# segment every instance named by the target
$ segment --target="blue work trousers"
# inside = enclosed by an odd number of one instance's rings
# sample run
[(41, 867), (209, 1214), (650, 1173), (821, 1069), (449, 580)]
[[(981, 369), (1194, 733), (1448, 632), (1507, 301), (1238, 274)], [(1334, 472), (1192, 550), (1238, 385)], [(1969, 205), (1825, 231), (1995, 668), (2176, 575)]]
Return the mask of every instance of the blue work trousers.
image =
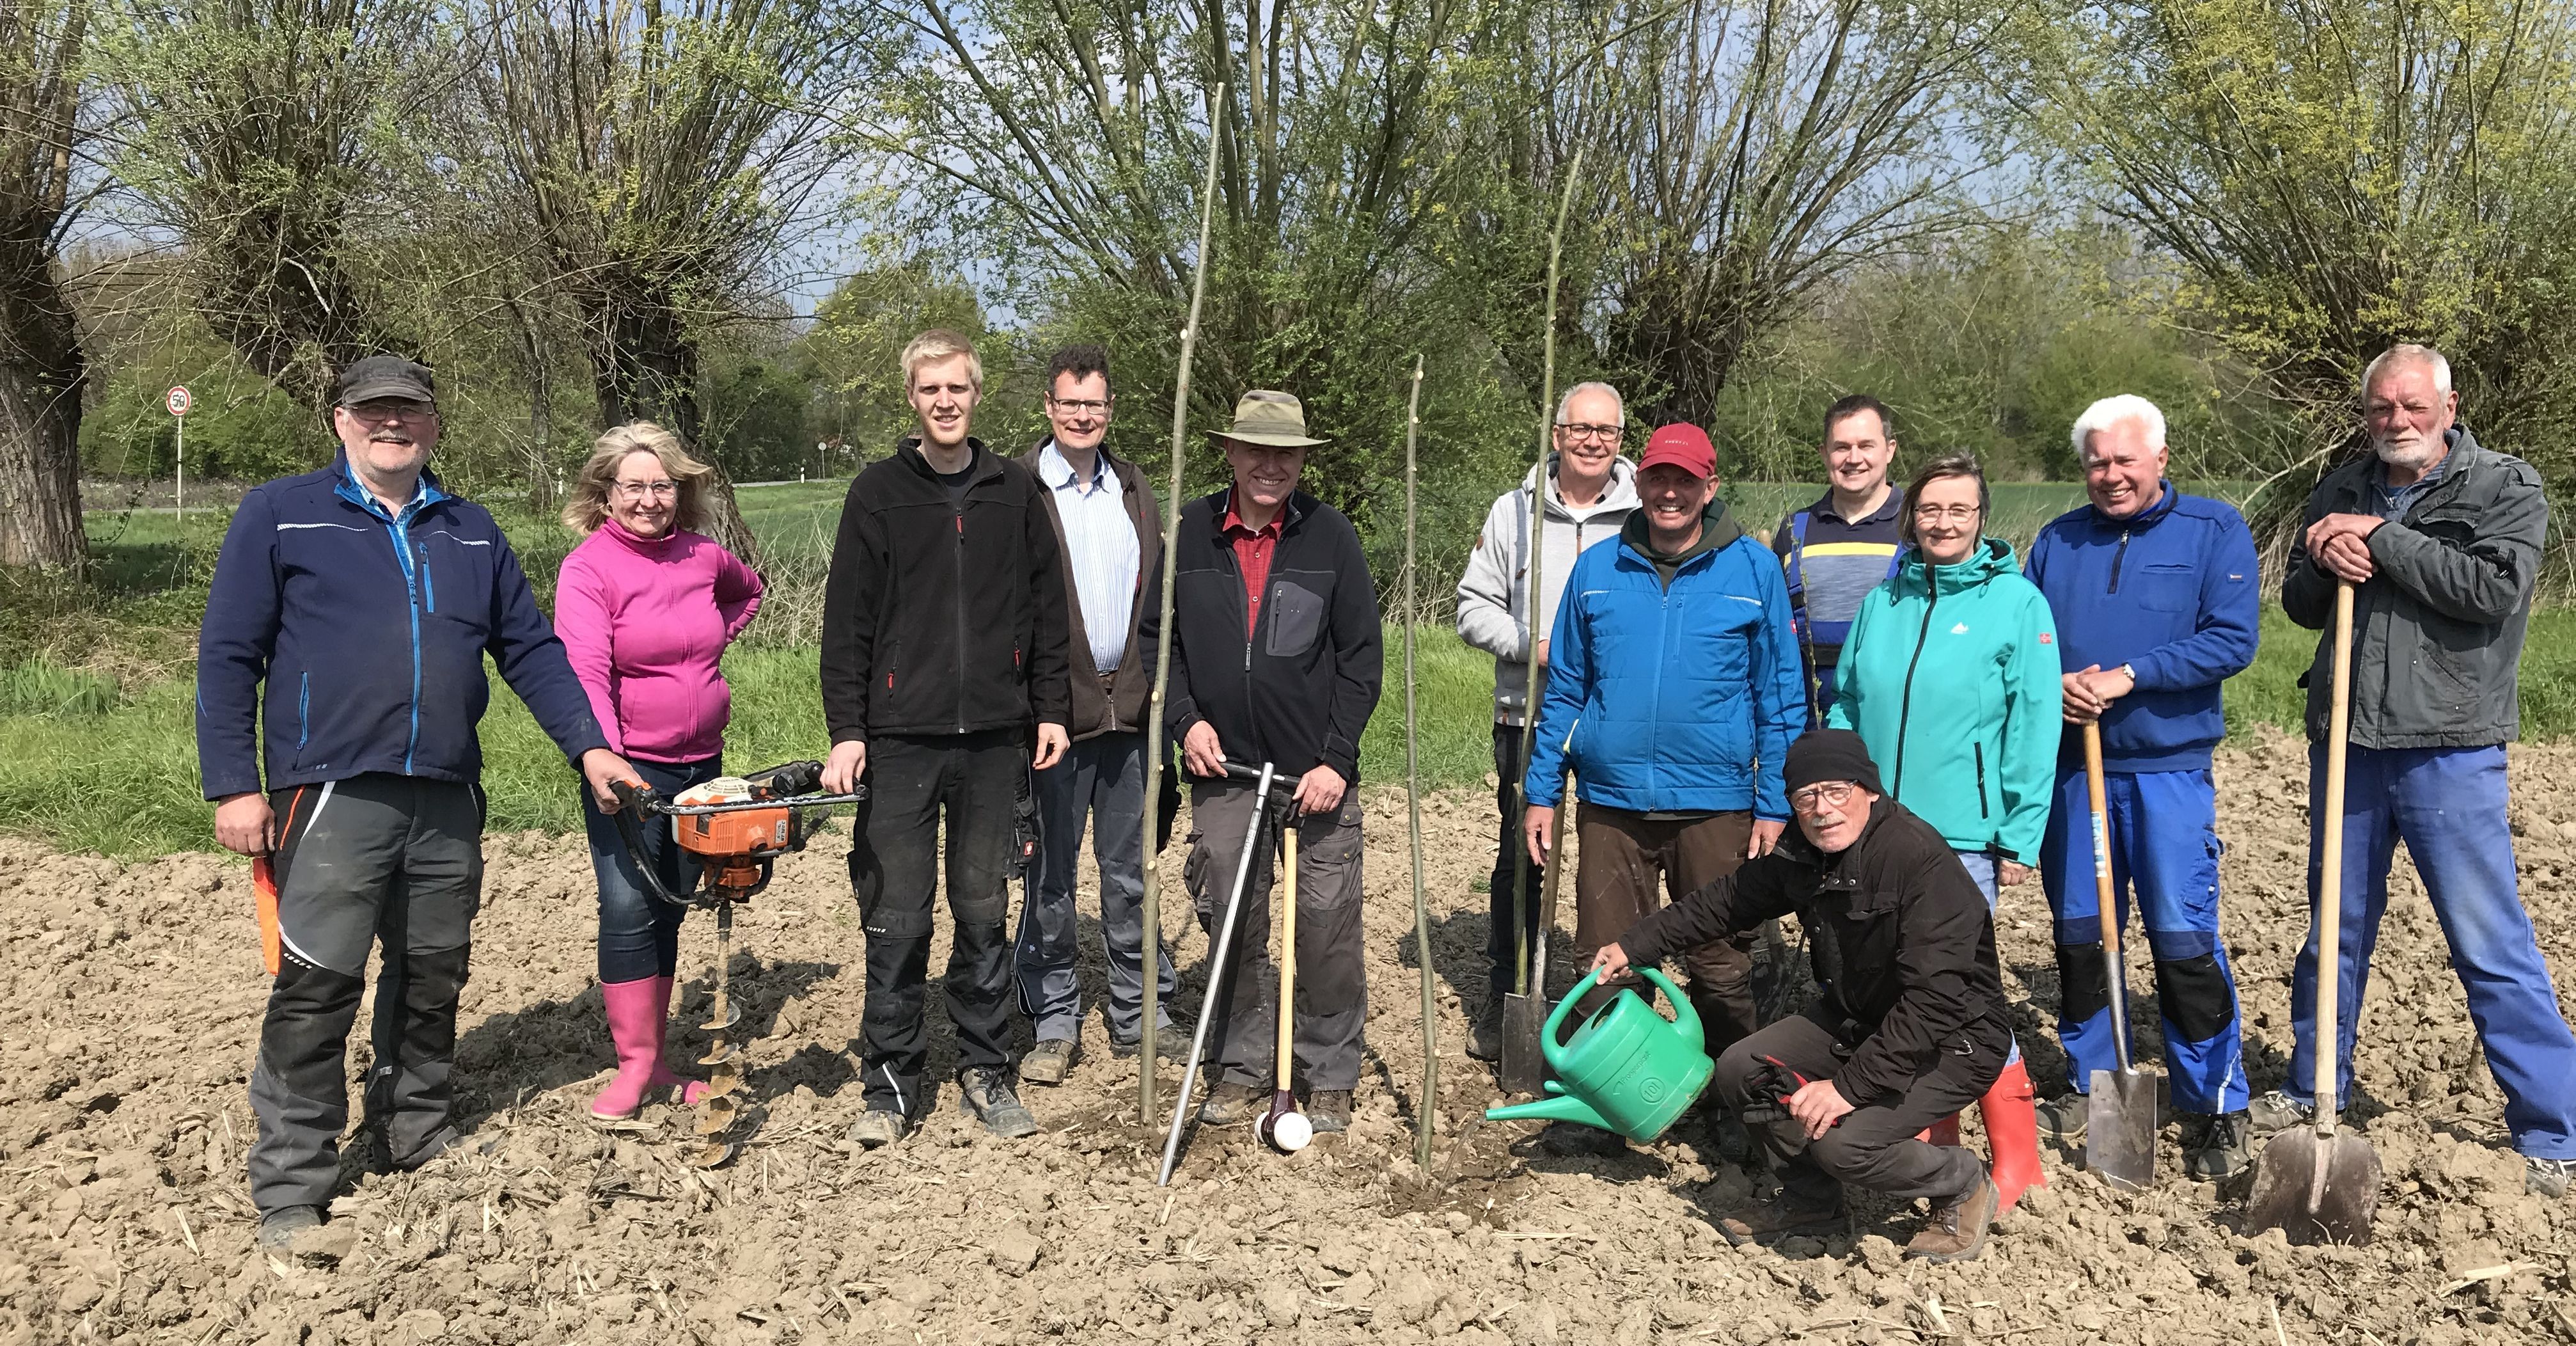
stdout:
[[(2218, 931), (2219, 861), (2223, 848), (2215, 829), (2215, 795), (2208, 770), (2106, 773), (2107, 827), (2117, 928), (2125, 933), (2134, 904), (2152, 955), (2173, 1103), (2180, 1112), (2211, 1114), (2243, 1110), (2250, 1098), (2241, 1055), (2241, 1017), (2230, 964)], [(2086, 775), (2082, 769), (2061, 769), (2039, 866), (2053, 916), (2061, 990), (2058, 1032), (2068, 1059), (2069, 1084), (2077, 1093), (2088, 1092), (2093, 1071), (2117, 1069)]]
[[(2427, 891), (2494, 1077), (2505, 1095), (2504, 1118), (2518, 1152), (2537, 1159), (2576, 1159), (2576, 1048), (2519, 891), (2508, 821), (2506, 751), (2498, 745), (2472, 749), (2349, 749), (2343, 815), (2337, 1091), (2347, 1105), (2352, 1096), (2352, 1059), (2359, 1008), (2387, 899), (2387, 882), (2397, 841), (2403, 840)], [(2295, 1047), (2284, 1091), (2296, 1101), (2313, 1103), (2318, 904), (2323, 848), (2325, 749), (2311, 747), (2311, 930), (2296, 963), (2293, 985)]]

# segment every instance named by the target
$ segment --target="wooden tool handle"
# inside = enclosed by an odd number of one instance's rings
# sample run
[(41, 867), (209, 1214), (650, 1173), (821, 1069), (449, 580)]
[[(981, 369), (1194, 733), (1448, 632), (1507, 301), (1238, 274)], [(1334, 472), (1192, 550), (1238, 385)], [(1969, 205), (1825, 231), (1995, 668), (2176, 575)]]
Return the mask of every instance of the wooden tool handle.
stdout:
[(2116, 909), (2112, 862), (2110, 849), (2103, 745), (2099, 721), (2084, 722), (2084, 743), (2098, 916), (2107, 957), (2119, 959), (2121, 926)]
[(1278, 1090), (1289, 1090), (1291, 1076), (1296, 956), (1298, 843), (1299, 824), (1293, 809), (1282, 830), (1283, 862), (1281, 941), (1276, 1028), (1276, 1083)]
[(2339, 580), (2336, 598), (2329, 731), (2326, 747), (2326, 781), (2319, 883), (2317, 992), (2312, 1037), (2315, 1064), (2313, 1082), (2318, 1134), (2329, 1137), (2334, 1134), (2339, 1108), (2336, 1086), (2340, 1041), (2339, 958), (2344, 812), (2352, 637), (2355, 588), (2349, 580)]

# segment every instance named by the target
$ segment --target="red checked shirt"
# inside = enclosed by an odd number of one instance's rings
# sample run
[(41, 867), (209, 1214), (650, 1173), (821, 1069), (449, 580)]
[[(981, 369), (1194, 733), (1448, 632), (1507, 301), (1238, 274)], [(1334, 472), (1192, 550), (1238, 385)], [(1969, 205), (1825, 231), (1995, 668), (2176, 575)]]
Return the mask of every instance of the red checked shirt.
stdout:
[(1230, 542), (1247, 594), (1247, 641), (1256, 632), (1259, 611), (1268, 575), (1280, 536), (1284, 509), (1262, 528), (1256, 531), (1243, 522), (1235, 510), (1230, 492), (1222, 529)]

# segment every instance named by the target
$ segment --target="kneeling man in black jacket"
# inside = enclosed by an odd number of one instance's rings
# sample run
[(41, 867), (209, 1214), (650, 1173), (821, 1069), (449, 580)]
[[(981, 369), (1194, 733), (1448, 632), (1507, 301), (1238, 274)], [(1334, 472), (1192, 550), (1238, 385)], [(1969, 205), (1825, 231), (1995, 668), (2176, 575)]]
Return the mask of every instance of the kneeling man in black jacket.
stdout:
[(1712, 1086), (1770, 1152), (1785, 1185), (1778, 1197), (1719, 1223), (1730, 1241), (1841, 1229), (1843, 1184), (1932, 1203), (1934, 1219), (1909, 1243), (1906, 1256), (1944, 1262), (1976, 1259), (1997, 1208), (1998, 1192), (1972, 1150), (1924, 1143), (1916, 1133), (1982, 1097), (2004, 1064), (2011, 1040), (1990, 920), (1982, 895), (1940, 834), (1885, 794), (1863, 742), (1849, 730), (1816, 730), (1789, 747), (1784, 772), (1798, 836), (1636, 925), (1599, 953), (1593, 966), (1607, 977), (1793, 913), (1806, 929), (1821, 997), (1813, 1007), (1737, 1041), (1719, 1060)]

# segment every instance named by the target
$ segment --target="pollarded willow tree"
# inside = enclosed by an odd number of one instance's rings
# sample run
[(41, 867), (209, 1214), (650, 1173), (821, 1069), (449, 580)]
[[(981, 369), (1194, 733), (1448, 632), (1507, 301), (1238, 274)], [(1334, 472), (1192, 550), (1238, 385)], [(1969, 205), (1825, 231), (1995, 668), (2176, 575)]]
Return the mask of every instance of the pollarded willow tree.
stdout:
[(1738, 358), (1812, 300), (1817, 289), (1863, 263), (1916, 248), (1985, 218), (1969, 188), (2000, 150), (1967, 116), (1987, 65), (2031, 12), (2023, 5), (1954, 0), (1899, 6), (1846, 0), (1633, 0), (1613, 8), (1601, 97), (1563, 110), (1561, 138), (1593, 143), (1602, 161), (1600, 363), (1641, 379), (1652, 415), (1707, 425)]
[[(871, 196), (880, 228), (932, 246), (1045, 335), (1106, 341), (1112, 347), (1122, 407), (1165, 403), (1193, 266), (1200, 176), (1212, 142), (1219, 160), (1214, 243), (1194, 387), (1199, 423), (1216, 421), (1247, 386), (1283, 387), (1305, 400), (1310, 423), (1335, 441), (1313, 453), (1309, 481), (1336, 504), (1363, 515), (1376, 489), (1400, 478), (1404, 380), (1417, 350), (1429, 354), (1436, 396), (1425, 399), (1432, 438), (1519, 456), (1508, 431), (1454, 421), (1501, 377), (1496, 294), (1514, 326), (1535, 333), (1548, 201), (1521, 203), (1527, 174), (1545, 174), (1550, 154), (1534, 151), (1515, 180), (1499, 141), (1532, 127), (1531, 90), (1504, 76), (1529, 48), (1533, 8), (1520, 0), (1286, 0), (1243, 8), (1088, 0), (931, 0), (884, 7), (908, 38), (908, 62), (848, 126), (892, 188)], [(1151, 459), (1156, 436), (1121, 441)], [(1222, 83), (1228, 94), (1212, 121), (1211, 94)]]
[(139, 228), (175, 240), (169, 262), (189, 304), (256, 372), (312, 407), (324, 405), (339, 367), (381, 350), (417, 355), (422, 334), (394, 331), (384, 284), (409, 272), (409, 240), (439, 204), (423, 151), (425, 131), (456, 87), (458, 45), (427, 0), (128, 0), (103, 43), (111, 93), (130, 128), (116, 170)]
[(846, 151), (829, 132), (850, 95), (874, 70), (865, 27), (822, 0), (502, 0), (472, 11), (489, 42), (478, 80), (483, 116), (478, 129), (506, 184), (506, 209), (525, 225), (543, 282), (572, 304), (584, 329), (602, 424), (652, 416), (695, 444), (701, 428), (698, 337), (705, 329), (752, 316), (752, 299), (780, 283), (785, 255), (819, 222), (817, 189), (836, 173)]
[(2023, 64), (2038, 122), (2103, 185), (2109, 210), (2179, 262), (2189, 280), (2174, 305), (2180, 320), (2204, 327), (2265, 372), (2279, 395), (2303, 409), (2311, 428), (2305, 450), (2274, 465), (2291, 505), (2334, 451), (2357, 441), (2357, 375), (2372, 356), (2396, 341), (2426, 341), (2446, 351), (2462, 387), (2463, 414), (2501, 446), (2539, 462), (2562, 499), (2576, 464), (2576, 437), (2564, 425), (2576, 344), (2563, 307), (2576, 282), (2576, 7), (2563, 0), (2131, 0), (2070, 11)]
[(62, 268), (62, 245), (88, 195), (73, 185), (91, 150), (81, 99), (92, 10), (89, 0), (0, 0), (0, 564), (56, 568), (77, 565), (85, 558), (78, 479), (78, 436), (88, 366)]

